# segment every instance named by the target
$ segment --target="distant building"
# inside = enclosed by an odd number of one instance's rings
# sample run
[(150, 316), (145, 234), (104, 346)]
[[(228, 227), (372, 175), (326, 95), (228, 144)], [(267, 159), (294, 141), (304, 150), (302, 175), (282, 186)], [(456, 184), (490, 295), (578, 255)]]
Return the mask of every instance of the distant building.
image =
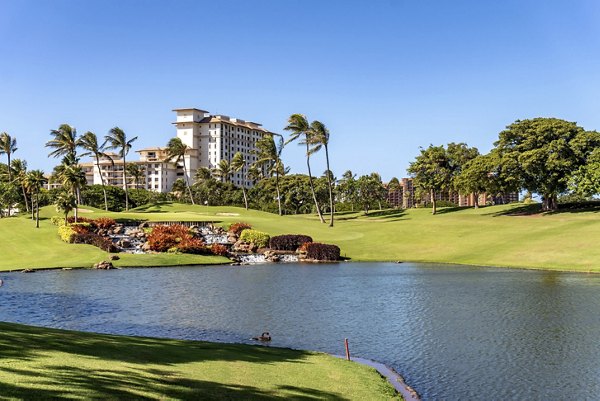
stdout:
[[(411, 208), (420, 205), (429, 205), (431, 201), (429, 193), (417, 194), (412, 178), (403, 178), (399, 180), (401, 187), (397, 190), (388, 190), (388, 203), (392, 206), (397, 207), (400, 205), (404, 208)], [(475, 194), (464, 195), (454, 191), (438, 191), (435, 195), (436, 201), (445, 201), (453, 204), (457, 206), (466, 206), (471, 207), (475, 205)], [(478, 204), (482, 206), (488, 204), (505, 204), (518, 202), (519, 198), (518, 192), (510, 192), (493, 195), (485, 193), (478, 194)], [(401, 196), (402, 202), (398, 201)]]
[[(206, 111), (194, 108), (172, 110), (176, 113), (176, 134), (189, 148), (185, 156), (186, 172), (183, 168), (183, 161), (167, 161), (166, 147), (154, 147), (137, 150), (140, 159), (126, 162), (138, 164), (144, 172), (144, 177), (139, 184), (140, 188), (161, 192), (169, 192), (177, 179), (185, 179), (185, 172), (190, 184), (193, 184), (195, 175), (198, 169), (205, 167), (212, 170), (218, 166), (221, 160), (231, 161), (236, 152), (241, 152), (249, 166), (257, 160), (255, 153), (257, 141), (261, 139), (267, 134), (273, 134), (257, 123), (221, 115), (211, 115)], [(123, 160), (116, 153), (111, 153), (109, 158), (101, 158), (98, 164), (94, 160), (80, 164), (85, 171), (88, 185), (100, 184), (103, 176), (105, 185), (135, 188), (135, 182), (123, 183)], [(230, 175), (229, 181), (238, 186), (252, 187), (254, 183), (246, 177), (247, 170)]]

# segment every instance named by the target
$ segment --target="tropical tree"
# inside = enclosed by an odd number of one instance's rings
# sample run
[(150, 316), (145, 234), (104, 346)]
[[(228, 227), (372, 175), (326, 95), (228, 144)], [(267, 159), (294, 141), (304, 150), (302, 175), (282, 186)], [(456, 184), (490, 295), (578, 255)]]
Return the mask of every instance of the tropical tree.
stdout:
[(36, 228), (39, 228), (39, 210), (40, 206), (39, 201), (39, 195), (40, 191), (44, 185), (47, 181), (42, 170), (33, 170), (28, 172), (26, 176), (26, 185), (30, 190), (32, 194), (32, 210), (33, 208), (33, 200), (35, 197), (35, 212)]
[(27, 161), (20, 159), (12, 159), (10, 169), (14, 178), (15, 183), (21, 187), (24, 203), (27, 212), (29, 212), (29, 207), (26, 188), (25, 181), (27, 174)]
[[(5, 154), (7, 155), (8, 178), (9, 182), (12, 182), (12, 174), (10, 166), (11, 166), (11, 155), (18, 150), (17, 143), (16, 139), (12, 137), (6, 132), (2, 132), (0, 135), (0, 155)], [(8, 204), (8, 215), (11, 216), (11, 209), (12, 205)]]
[(466, 162), (461, 171), (454, 179), (454, 187), (461, 193), (466, 195), (473, 194), (474, 200), (474, 209), (479, 207), (478, 199), (480, 194), (484, 192), (494, 194), (498, 189), (496, 184), (497, 178), (495, 171), (495, 166), (493, 157), (489, 155), (480, 155), (475, 158)]
[(535, 118), (527, 120), (516, 121), (499, 134), (499, 139), (495, 144), (495, 149), (499, 155), (506, 175), (526, 190), (540, 194), (542, 198), (542, 211), (552, 211), (558, 209), (557, 196), (567, 190), (571, 175), (584, 165), (591, 152), (600, 145), (600, 135), (596, 132), (587, 132), (576, 123), (554, 118)]
[(167, 157), (165, 161), (177, 163), (181, 160), (183, 167), (185, 181), (185, 185), (190, 198), (192, 204), (194, 204), (194, 200), (192, 194), (189, 182), (188, 175), (185, 162), (185, 156), (186, 152), (189, 148), (180, 138), (177, 137), (170, 139), (167, 145)]
[(81, 203), (80, 188), (87, 184), (85, 173), (81, 166), (72, 164), (62, 164), (55, 169), (56, 177), (63, 187), (72, 194), (75, 200), (74, 213), (75, 220), (77, 223), (78, 215), (78, 204)]
[[(276, 134), (267, 134), (256, 142), (256, 150), (253, 152), (257, 155), (257, 159), (254, 164), (259, 169), (267, 173), (270, 177), (275, 176), (275, 185), (278, 204), (278, 210), (280, 217), (282, 214), (281, 197), (279, 183), (279, 176), (285, 174), (285, 168), (281, 159), (281, 154), (284, 147), (283, 136)], [(278, 135), (278, 140), (276, 144), (274, 135)]]
[(339, 181), (337, 188), (338, 190), (340, 201), (344, 203), (349, 203), (352, 211), (354, 211), (354, 207), (356, 202), (357, 187), (356, 180), (356, 176), (351, 170), (347, 170)]
[(244, 170), (247, 166), (247, 162), (243, 156), (241, 152), (237, 152), (232, 159), (230, 167), (232, 171), (236, 173), (241, 172), (243, 177), (241, 188), (242, 186), (243, 195), (244, 199), (245, 209), (248, 210), (248, 201), (246, 193), (245, 184), (245, 179)]
[(378, 203), (380, 211), (382, 208), (382, 202), (385, 198), (387, 191), (382, 182), (380, 175), (376, 173), (371, 173), (373, 174), (360, 176), (356, 182), (357, 198), (365, 213), (366, 216), (374, 204)]
[(123, 184), (125, 192), (125, 211), (129, 210), (129, 198), (127, 180), (126, 157), (132, 147), (132, 145), (138, 138), (137, 136), (128, 140), (125, 132), (118, 127), (113, 127), (105, 137), (105, 143), (102, 145), (107, 149), (117, 150), (123, 161)]
[(435, 146), (431, 145), (426, 149), (421, 148), (421, 153), (414, 162), (410, 163), (409, 167), (407, 171), (413, 176), (415, 185), (425, 191), (429, 193), (432, 205), (432, 214), (435, 215), (437, 211), (436, 204), (436, 194), (443, 189), (448, 189), (451, 184), (452, 172), (449, 158), (445, 149), (443, 146)]
[(229, 161), (225, 159), (221, 159), (216, 168), (213, 169), (213, 171), (214, 175), (218, 177), (221, 181), (226, 183), (229, 182), (229, 177), (232, 173), (232, 169), (231, 165)]
[(65, 219), (65, 224), (68, 224), (68, 214), (77, 207), (76, 199), (74, 195), (70, 192), (66, 190), (62, 190), (58, 195), (55, 200), (55, 204), (57, 212), (63, 212)]
[(12, 181), (12, 176), (10, 167), (11, 165), (11, 155), (18, 150), (17, 143), (16, 139), (12, 137), (6, 132), (2, 132), (0, 135), (0, 155), (6, 154), (7, 158), (7, 166), (9, 166), (8, 171), (8, 177), (9, 181)]
[(53, 139), (47, 142), (45, 146), (53, 149), (48, 155), (56, 158), (61, 157), (68, 157), (69, 160), (76, 164), (78, 161), (76, 151), (78, 144), (76, 129), (67, 124), (61, 124), (59, 128), (50, 132)]
[(327, 174), (330, 210), (330, 222), (329, 226), (333, 228), (334, 220), (334, 210), (333, 189), (332, 176), (330, 168), (328, 149), (330, 133), (326, 126), (319, 121), (314, 120), (310, 126), (310, 133), (309, 138), (312, 146), (311, 153), (316, 153), (323, 147), (325, 150), (327, 171), (330, 172)]
[(7, 215), (10, 216), (10, 209), (13, 204), (19, 201), (20, 196), (19, 195), (18, 190), (15, 184), (11, 182), (0, 182), (0, 217), (2, 217), (4, 213), (4, 209), (7, 209)]
[(125, 168), (127, 169), (127, 172), (134, 183), (135, 189), (139, 189), (139, 185), (140, 181), (144, 180), (146, 175), (145, 174), (145, 167), (136, 163), (128, 163)]
[(113, 166), (114, 162), (110, 156), (110, 155), (104, 152), (104, 146), (98, 144), (97, 135), (89, 131), (78, 139), (77, 145), (86, 151), (80, 156), (93, 156), (96, 162), (96, 166), (100, 177), (104, 198), (105, 210), (108, 211), (108, 202), (104, 176), (103, 176), (100, 164), (100, 158), (108, 159)]
[(311, 191), (315, 205), (319, 218), (322, 223), (325, 223), (315, 192), (312, 174), (310, 164), (310, 157), (316, 150), (311, 150), (310, 146), (313, 142), (313, 132), (306, 116), (299, 114), (292, 114), (288, 120), (288, 125), (283, 129), (291, 132), (290, 137), (286, 142), (286, 145), (296, 140), (299, 140), (299, 145), (306, 146), (306, 158)]

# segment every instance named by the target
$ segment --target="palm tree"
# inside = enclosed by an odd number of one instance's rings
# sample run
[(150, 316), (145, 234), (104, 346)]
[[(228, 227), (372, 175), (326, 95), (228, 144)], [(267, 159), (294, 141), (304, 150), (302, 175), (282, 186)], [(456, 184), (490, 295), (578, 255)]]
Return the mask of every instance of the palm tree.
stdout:
[(215, 169), (213, 171), (214, 174), (218, 177), (224, 182), (226, 183), (228, 182), (228, 178), (231, 173), (232, 169), (230, 164), (228, 160), (224, 159), (221, 159), (219, 163)]
[[(253, 152), (257, 155), (257, 159), (255, 162), (254, 166), (267, 172), (271, 177), (275, 174), (276, 182), (276, 189), (279, 215), (282, 215), (281, 199), (279, 185), (279, 175), (285, 173), (285, 169), (281, 160), (281, 155), (284, 145), (283, 137), (279, 134), (269, 133), (255, 143), (257, 149)], [(277, 135), (279, 139), (277, 144), (272, 136)]]
[(310, 125), (310, 134), (308, 137), (312, 146), (310, 150), (310, 154), (314, 154), (324, 147), (326, 156), (326, 165), (328, 173), (327, 177), (329, 193), (330, 207), (330, 222), (329, 226), (333, 228), (334, 218), (334, 214), (333, 193), (329, 162), (328, 148), (329, 138), (330, 136), (329, 131), (323, 123), (315, 120)]
[[(5, 154), (7, 155), (8, 179), (12, 184), (12, 174), (10, 166), (11, 166), (11, 156), (17, 149), (17, 144), (16, 139), (11, 137), (8, 133), (2, 132), (0, 135), (0, 155)], [(8, 216), (11, 216), (11, 205), (9, 202), (8, 207)]]
[(68, 224), (68, 214), (77, 206), (75, 196), (71, 193), (67, 191), (61, 191), (57, 197), (55, 201), (56, 208), (58, 212), (63, 212), (65, 217), (65, 224)]
[(99, 146), (96, 134), (92, 132), (88, 131), (81, 137), (77, 141), (77, 145), (87, 151), (80, 156), (93, 156), (95, 159), (98, 172), (100, 176), (101, 182), (104, 198), (105, 206), (105, 210), (108, 211), (108, 206), (107, 195), (104, 178), (100, 166), (100, 158), (107, 158), (114, 166), (114, 162), (108, 154), (104, 152), (104, 146)]
[(245, 183), (244, 169), (247, 165), (247, 161), (244, 158), (241, 152), (237, 152), (232, 159), (230, 168), (234, 172), (242, 172), (243, 180), (241, 187), (242, 187), (243, 194), (245, 206), (245, 209), (248, 210), (248, 202), (246, 193), (245, 188)]
[(49, 153), (49, 156), (56, 157), (68, 157), (70, 161), (76, 164), (78, 161), (76, 153), (76, 149), (78, 145), (77, 134), (76, 129), (67, 124), (61, 124), (57, 130), (51, 130), (52, 139), (46, 143), (46, 147), (55, 149)]
[(10, 182), (12, 180), (11, 169), (10, 170), (11, 162), (11, 155), (18, 149), (16, 139), (11, 137), (8, 133), (2, 132), (0, 135), (0, 155), (5, 154), (7, 155), (8, 177)]
[(308, 171), (310, 188), (318, 215), (321, 222), (326, 223), (322, 215), (316, 196), (310, 164), (310, 155), (315, 152), (311, 152), (310, 147), (312, 140), (312, 135), (313, 133), (306, 117), (301, 114), (292, 114), (288, 120), (288, 124), (284, 129), (291, 132), (290, 138), (287, 140), (286, 145), (287, 144), (300, 138), (299, 145), (306, 145), (306, 156)]
[(128, 163), (126, 166), (127, 172), (133, 180), (136, 190), (139, 189), (139, 184), (140, 180), (145, 179), (145, 167), (135, 163)]
[[(34, 170), (27, 173), (26, 178), (27, 185), (30, 189), (32, 193), (32, 201), (35, 195), (35, 208), (36, 224), (36, 228), (39, 228), (39, 193), (41, 189), (46, 182), (47, 181), (44, 174), (41, 170)], [(32, 207), (33, 210), (33, 204)]]
[(78, 216), (78, 204), (80, 201), (80, 188), (87, 182), (84, 170), (79, 165), (67, 164), (64, 163), (56, 168), (57, 177), (65, 189), (66, 188), (72, 194), (75, 199), (74, 212), (75, 221), (77, 222)]
[(189, 182), (188, 175), (185, 162), (185, 154), (189, 148), (180, 138), (177, 137), (170, 139), (167, 145), (167, 157), (165, 161), (169, 162), (173, 162), (177, 164), (181, 159), (183, 167), (186, 188), (188, 193), (192, 204), (195, 204), (194, 201)]
[(127, 181), (126, 160), (126, 156), (131, 148), (133, 142), (137, 140), (137, 136), (129, 140), (128, 141), (124, 131), (118, 127), (113, 127), (105, 137), (105, 144), (104, 142), (103, 147), (107, 144), (111, 144), (105, 148), (108, 149), (113, 149), (119, 151), (119, 155), (123, 161), (123, 183), (125, 191), (125, 207), (126, 211), (129, 210), (129, 202)]
[(17, 159), (13, 159), (11, 163), (10, 169), (12, 170), (12, 173), (15, 177), (15, 181), (21, 186), (25, 207), (26, 205), (26, 211), (29, 212), (29, 205), (26, 190), (27, 167), (27, 163), (25, 160)]

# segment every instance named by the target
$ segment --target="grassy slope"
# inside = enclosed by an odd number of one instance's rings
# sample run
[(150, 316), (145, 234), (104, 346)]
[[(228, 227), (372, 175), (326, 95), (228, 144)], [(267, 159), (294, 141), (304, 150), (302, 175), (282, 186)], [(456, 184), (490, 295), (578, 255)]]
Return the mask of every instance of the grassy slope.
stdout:
[(268, 400), (285, 399), (376, 400), (399, 399), (390, 385), (371, 368), (349, 362), (320, 353), (254, 346), (103, 335), (32, 327), (0, 322), (0, 400), (34, 399), (73, 400), (119, 400), (128, 399), (160, 400), (207, 399), (215, 400), (252, 399)]
[[(108, 213), (111, 217), (157, 220), (210, 220), (225, 224), (238, 221), (245, 221), (270, 234), (299, 233), (312, 235), (315, 240), (340, 245), (343, 254), (357, 261), (384, 261), (393, 260), (454, 263), (496, 266), (541, 268), (580, 271), (600, 271), (600, 248), (595, 245), (600, 242), (600, 219), (595, 212), (563, 213), (548, 215), (506, 215), (507, 211), (514, 210), (520, 206), (500, 206), (448, 211), (432, 217), (426, 209), (399, 211), (374, 212), (368, 218), (359, 213), (341, 214), (334, 228), (319, 223), (315, 216), (280, 216), (232, 207), (212, 207), (175, 204), (144, 208), (125, 213)], [(45, 219), (39, 234), (35, 233), (30, 221), (21, 218), (0, 220), (0, 245), (5, 256), (0, 261), (0, 270), (13, 266), (24, 267), (31, 263), (36, 266), (75, 266), (88, 265), (102, 258), (102, 252), (88, 246), (61, 244), (55, 234), (55, 228)], [(177, 261), (173, 256), (151, 255), (125, 255), (118, 265), (163, 265), (192, 262), (191, 256), (181, 255)], [(108, 214), (102, 211), (90, 209), (84, 216), (95, 217)], [(42, 214), (47, 217), (55, 214), (52, 208), (45, 208)]]

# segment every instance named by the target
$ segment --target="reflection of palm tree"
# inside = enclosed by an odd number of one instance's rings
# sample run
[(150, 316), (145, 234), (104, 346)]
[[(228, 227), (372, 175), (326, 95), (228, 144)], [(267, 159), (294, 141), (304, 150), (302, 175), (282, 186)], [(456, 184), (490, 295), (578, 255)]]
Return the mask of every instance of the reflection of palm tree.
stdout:
[(27, 173), (26, 178), (26, 182), (28, 187), (32, 193), (32, 200), (35, 195), (35, 204), (36, 228), (39, 228), (39, 193), (41, 189), (46, 182), (46, 179), (43, 172), (40, 170), (34, 170)]
[(104, 198), (105, 206), (105, 210), (108, 211), (107, 193), (106, 191), (104, 177), (101, 170), (100, 163), (100, 157), (107, 158), (114, 166), (114, 162), (108, 154), (104, 152), (104, 144), (100, 147), (98, 143), (97, 136), (93, 133), (88, 131), (81, 137), (77, 140), (77, 145), (87, 151), (80, 156), (93, 156), (96, 161), (96, 165), (100, 176), (101, 182)]
[(129, 202), (127, 181), (126, 160), (126, 156), (131, 148), (133, 142), (137, 140), (137, 136), (127, 140), (127, 137), (124, 131), (118, 127), (113, 127), (105, 137), (105, 143), (102, 145), (110, 144), (105, 149), (111, 149), (118, 150), (119, 154), (123, 161), (123, 184), (125, 192), (125, 209), (129, 211)]
[(329, 164), (328, 146), (329, 142), (329, 131), (324, 124), (318, 121), (313, 121), (310, 126), (311, 135), (308, 137), (311, 143), (312, 147), (310, 150), (310, 154), (315, 153), (324, 147), (326, 156), (327, 176), (330, 204), (330, 222), (329, 226), (332, 227), (334, 220), (334, 206), (333, 202), (332, 179), (332, 175)]
[(245, 176), (243, 171), (247, 164), (247, 163), (243, 156), (241, 152), (237, 152), (234, 156), (231, 163), (231, 170), (236, 173), (242, 171), (242, 188), (245, 206), (245, 209), (248, 210), (248, 202), (245, 187)]
[(312, 195), (319, 218), (322, 223), (326, 223), (323, 217), (317, 200), (312, 177), (310, 163), (310, 155), (315, 152), (310, 150), (310, 146), (312, 142), (312, 138), (313, 132), (305, 116), (301, 114), (292, 114), (288, 120), (288, 124), (284, 129), (292, 132), (286, 144), (296, 140), (300, 139), (299, 145), (306, 145), (306, 156), (310, 186)]
[(182, 161), (185, 181), (186, 187), (192, 204), (195, 204), (189, 183), (188, 176), (186, 168), (185, 160), (185, 156), (186, 152), (189, 148), (186, 144), (184, 144), (180, 138), (176, 137), (171, 139), (170, 139), (167, 145), (167, 156), (166, 161), (173, 162), (177, 164), (180, 160)]
[[(282, 210), (279, 183), (279, 178), (280, 174), (285, 174), (285, 169), (280, 157), (284, 146), (283, 138), (279, 134), (269, 133), (255, 143), (257, 149), (253, 152), (257, 155), (257, 159), (254, 164), (256, 167), (265, 171), (271, 176), (275, 175), (276, 182), (276, 190), (279, 215), (282, 216)], [(277, 144), (273, 137), (275, 134), (279, 137)]]

